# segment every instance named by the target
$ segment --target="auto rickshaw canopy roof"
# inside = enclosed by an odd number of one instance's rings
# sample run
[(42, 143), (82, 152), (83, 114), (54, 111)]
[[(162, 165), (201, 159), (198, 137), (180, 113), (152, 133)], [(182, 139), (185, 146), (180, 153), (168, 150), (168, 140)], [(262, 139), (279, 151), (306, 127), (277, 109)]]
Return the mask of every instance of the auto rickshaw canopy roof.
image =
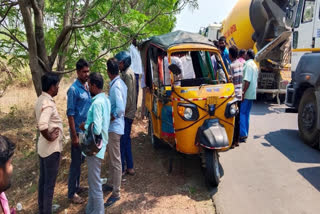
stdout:
[(200, 44), (207, 45), (213, 47), (215, 47), (212, 42), (209, 41), (208, 38), (196, 33), (192, 33), (184, 31), (178, 30), (180, 31), (171, 32), (163, 35), (150, 37), (150, 38), (142, 43), (141, 46), (147, 45), (151, 43), (162, 49), (166, 51), (171, 47), (176, 45), (185, 44)]

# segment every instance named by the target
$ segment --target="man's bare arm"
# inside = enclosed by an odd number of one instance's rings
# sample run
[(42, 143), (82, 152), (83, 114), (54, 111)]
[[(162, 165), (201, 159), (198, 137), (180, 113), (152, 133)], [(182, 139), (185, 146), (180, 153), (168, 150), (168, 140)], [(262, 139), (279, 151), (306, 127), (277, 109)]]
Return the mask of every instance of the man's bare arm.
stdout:
[(42, 135), (46, 140), (51, 142), (55, 140), (59, 135), (59, 128), (55, 128), (51, 133), (47, 130), (49, 129), (47, 129), (40, 131)]
[(242, 101), (244, 98), (244, 96), (246, 92), (250, 85), (250, 82), (249, 82), (245, 80), (244, 79), (243, 93)]
[(79, 139), (77, 135), (75, 126), (74, 117), (72, 116), (68, 116), (68, 120), (71, 134), (71, 142), (74, 146), (78, 146), (79, 142)]

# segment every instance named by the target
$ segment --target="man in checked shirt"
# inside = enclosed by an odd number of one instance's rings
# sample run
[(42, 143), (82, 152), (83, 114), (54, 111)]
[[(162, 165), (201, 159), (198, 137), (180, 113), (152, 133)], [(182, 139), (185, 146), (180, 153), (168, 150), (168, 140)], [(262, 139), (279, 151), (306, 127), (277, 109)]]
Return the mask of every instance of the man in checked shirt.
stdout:
[[(229, 49), (229, 57), (231, 61), (230, 69), (230, 73), (232, 76), (232, 81), (234, 85), (235, 91), (235, 96), (238, 101), (237, 102), (239, 110), (242, 99), (242, 88), (243, 68), (243, 62), (241, 62), (238, 58), (238, 48), (235, 46), (231, 46)], [(235, 120), (234, 136), (232, 146), (233, 149), (235, 146), (239, 146), (240, 120), (240, 114), (237, 114)]]

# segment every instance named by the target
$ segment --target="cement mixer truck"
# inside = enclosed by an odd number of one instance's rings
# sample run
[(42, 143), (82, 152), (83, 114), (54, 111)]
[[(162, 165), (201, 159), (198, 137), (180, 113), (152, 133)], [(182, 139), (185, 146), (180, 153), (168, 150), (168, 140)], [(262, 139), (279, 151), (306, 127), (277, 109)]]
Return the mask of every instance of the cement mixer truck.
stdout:
[[(221, 34), (225, 36), (229, 46), (235, 45), (240, 49), (253, 49), (257, 54), (259, 50), (256, 60), (260, 70), (259, 74), (257, 94), (266, 94), (268, 97), (277, 98), (278, 104), (280, 101), (279, 97), (284, 100), (287, 86), (291, 79), (290, 64), (290, 41), (291, 29), (285, 21), (287, 8), (289, 1), (277, 0), (238, 0), (238, 1), (227, 17), (223, 20), (222, 25)], [(212, 41), (217, 38), (211, 38)]]

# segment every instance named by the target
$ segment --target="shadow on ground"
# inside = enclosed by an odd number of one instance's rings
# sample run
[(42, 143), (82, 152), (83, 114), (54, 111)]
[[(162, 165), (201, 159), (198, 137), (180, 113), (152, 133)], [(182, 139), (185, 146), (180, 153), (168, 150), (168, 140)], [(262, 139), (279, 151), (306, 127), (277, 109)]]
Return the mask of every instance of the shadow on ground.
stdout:
[[(297, 130), (282, 129), (277, 131), (268, 133), (265, 137), (268, 142), (261, 143), (264, 146), (270, 147), (273, 146), (278, 150), (284, 155), (291, 161), (298, 163), (320, 164), (320, 152), (317, 150), (305, 144), (300, 140), (299, 135)], [(298, 170), (299, 173), (311, 184), (320, 192), (320, 167), (312, 167), (310, 168), (303, 168)]]
[(276, 104), (271, 102), (261, 101), (255, 101), (252, 107), (250, 114), (252, 115), (263, 116), (269, 114), (275, 113), (276, 114), (280, 114), (284, 112), (285, 112), (285, 106)]
[[(266, 134), (265, 137), (269, 144), (277, 149), (282, 153), (290, 160), (297, 163), (315, 163), (320, 164), (320, 152), (303, 143), (301, 139), (299, 137), (298, 131), (296, 130), (282, 129)], [(269, 146), (266, 142), (264, 146)]]
[(313, 167), (309, 168), (303, 168), (298, 170), (298, 171), (309, 183), (313, 185), (313, 187), (317, 189), (320, 193), (320, 167)]

